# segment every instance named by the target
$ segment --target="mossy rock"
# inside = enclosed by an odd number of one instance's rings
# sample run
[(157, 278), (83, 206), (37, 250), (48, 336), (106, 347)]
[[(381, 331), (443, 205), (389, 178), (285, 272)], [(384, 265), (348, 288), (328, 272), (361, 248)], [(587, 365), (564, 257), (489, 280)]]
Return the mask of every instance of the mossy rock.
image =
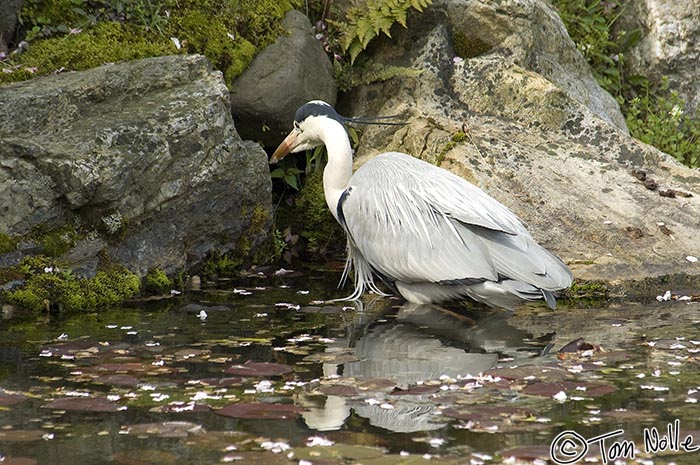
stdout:
[(224, 72), (226, 82), (230, 83), (233, 79), (242, 73), (252, 61), (257, 51), (255, 46), (243, 37), (239, 37), (236, 41), (231, 39), (229, 29), (224, 21), (218, 18), (214, 18), (202, 11), (192, 11), (187, 13), (182, 17), (177, 19), (177, 28), (181, 30), (182, 37), (187, 43), (189, 49), (203, 53), (216, 67)]
[(173, 281), (169, 278), (163, 270), (155, 268), (150, 270), (144, 278), (143, 283), (143, 292), (150, 295), (161, 295), (169, 292), (173, 285)]
[(97, 310), (102, 307), (114, 306), (139, 293), (140, 281), (138, 277), (121, 266), (111, 263), (104, 265), (93, 278), (88, 279), (79, 277), (66, 270), (53, 266), (47, 257), (34, 257), (25, 260), (18, 268), (25, 272), (26, 280), (25, 287), (7, 292), (6, 297), (9, 302), (35, 311), (39, 311), (48, 307), (70, 312), (80, 312)]
[(11, 73), (0, 73), (0, 83), (27, 79), (26, 71), (29, 67), (34, 70), (33, 75), (44, 75), (60, 69), (67, 70), (83, 70), (109, 63), (179, 53), (172, 41), (164, 37), (160, 38), (145, 36), (136, 26), (112, 22), (99, 24), (87, 31), (79, 34), (54, 37), (36, 42), (17, 59), (22, 67)]
[[(228, 85), (249, 66), (255, 55), (272, 42), (282, 33), (280, 23), (286, 11), (304, 6), (300, 0), (251, 0), (244, 2), (233, 0), (221, 2), (209, 1), (137, 0), (128, 3), (112, 4), (82, 2), (77, 0), (26, 1), (21, 14), (21, 21), (30, 31), (28, 51), (11, 57), (0, 74), (0, 83), (21, 81), (60, 70), (83, 70), (108, 63), (182, 53), (194, 53), (206, 56), (224, 75)], [(179, 49), (171, 38), (176, 38), (180, 45)]]
[(14, 251), (16, 248), (18, 243), (18, 239), (14, 237), (10, 236), (6, 234), (0, 233), (0, 254), (2, 254)]

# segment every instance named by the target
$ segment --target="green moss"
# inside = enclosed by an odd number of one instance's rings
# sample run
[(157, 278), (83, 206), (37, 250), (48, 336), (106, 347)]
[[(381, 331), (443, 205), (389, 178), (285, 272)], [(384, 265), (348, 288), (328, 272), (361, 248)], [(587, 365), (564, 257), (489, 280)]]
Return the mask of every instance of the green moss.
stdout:
[(69, 225), (59, 230), (48, 233), (43, 236), (40, 241), (43, 247), (45, 255), (56, 258), (59, 257), (69, 251), (77, 242), (79, 238), (79, 235), (75, 228)]
[(580, 305), (584, 303), (590, 306), (604, 305), (608, 300), (610, 295), (607, 285), (602, 281), (587, 281), (575, 280), (571, 287), (564, 292), (564, 299), (576, 303), (576, 305)]
[(252, 235), (262, 235), (268, 233), (270, 228), (271, 218), (270, 211), (266, 208), (260, 205), (256, 205), (253, 210), (250, 221), (249, 232)]
[(243, 2), (236, 0), (221, 1), (207, 0), (201, 1), (187, 0), (180, 3), (178, 9), (174, 11), (169, 24), (168, 33), (180, 39), (189, 53), (199, 53), (208, 57), (217, 69), (221, 70), (228, 86), (248, 67), (255, 55), (276, 39), (283, 32), (280, 23), (287, 11), (304, 6), (303, 2), (296, 0), (247, 0)]
[(18, 243), (18, 239), (3, 233), (0, 233), (0, 254), (2, 254), (15, 251)]
[(453, 135), (451, 139), (453, 142), (458, 143), (464, 142), (468, 139), (466, 135), (463, 131), (459, 131)]
[[(197, 53), (207, 56), (224, 75), (228, 85), (252, 62), (255, 55), (272, 42), (282, 33), (280, 23), (286, 11), (304, 6), (300, 0), (227, 0), (223, 1), (205, 0), (133, 0), (129, 2), (94, 2), (86, 0), (30, 0), (25, 3), (20, 20), (31, 33), (28, 37), (30, 44), (29, 52), (14, 55), (2, 65), (3, 71), (0, 75), (0, 83), (18, 81), (49, 73), (62, 68), (68, 70), (82, 70), (108, 63), (178, 53)], [(170, 37), (177, 38), (182, 46), (178, 51)]]
[(180, 31), (180, 39), (186, 41), (189, 50), (196, 51), (203, 54), (213, 63), (215, 67), (223, 71), (227, 83), (230, 84), (251, 63), (256, 52), (256, 47), (242, 36), (233, 41), (229, 36), (230, 29), (224, 20), (212, 16), (201, 11), (192, 11), (187, 13), (182, 17), (176, 19), (176, 26)]
[[(204, 261), (204, 263), (201, 268), (201, 274), (208, 279), (215, 279), (225, 277), (230, 277), (237, 276), (243, 263), (240, 252), (236, 250), (223, 254), (216, 252), (212, 252)], [(245, 246), (239, 243), (238, 247), (243, 247)]]
[(143, 289), (144, 293), (152, 295), (161, 295), (169, 292), (173, 284), (172, 280), (166, 275), (164, 271), (156, 268), (150, 270), (144, 278), (143, 283)]
[(452, 150), (460, 143), (464, 142), (468, 139), (466, 135), (463, 131), (459, 131), (453, 135), (448, 143), (447, 142), (438, 155), (435, 162), (436, 166), (440, 166), (444, 160), (447, 154)]
[(99, 24), (88, 31), (80, 34), (55, 37), (36, 42), (29, 50), (16, 58), (16, 64), (21, 68), (13, 73), (0, 73), (0, 82), (18, 81), (26, 77), (26, 68), (35, 69), (34, 75), (43, 75), (62, 68), (66, 70), (83, 70), (109, 63), (177, 53), (175, 46), (168, 38), (150, 37), (144, 34), (135, 26), (113, 22)]
[(102, 267), (93, 278), (88, 279), (77, 277), (68, 270), (63, 270), (55, 268), (48, 272), (41, 266), (48, 263), (46, 258), (34, 257), (20, 265), (20, 269), (28, 271), (24, 288), (11, 291), (6, 294), (7, 300), (12, 303), (38, 311), (48, 306), (69, 312), (78, 311), (89, 311), (96, 310), (102, 307), (115, 305), (134, 295), (139, 291), (140, 281), (138, 277), (121, 266), (114, 264), (109, 264)]

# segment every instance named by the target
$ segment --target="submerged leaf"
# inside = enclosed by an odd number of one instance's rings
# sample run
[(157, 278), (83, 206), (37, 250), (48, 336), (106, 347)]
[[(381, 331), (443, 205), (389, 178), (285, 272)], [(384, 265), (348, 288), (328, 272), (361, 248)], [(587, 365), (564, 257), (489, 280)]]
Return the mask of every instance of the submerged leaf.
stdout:
[(129, 425), (122, 426), (122, 433), (127, 434), (141, 436), (174, 437), (186, 437), (192, 434), (201, 434), (205, 432), (201, 425), (189, 422), (181, 421), (166, 421), (158, 423), (149, 423)]
[(259, 377), (268, 376), (277, 376), (288, 373), (293, 371), (292, 367), (282, 364), (267, 362), (260, 362), (246, 361), (244, 364), (234, 365), (226, 370), (226, 373), (241, 376)]
[(219, 409), (211, 410), (218, 415), (244, 419), (279, 419), (284, 420), (297, 418), (304, 410), (304, 408), (289, 404), (250, 403), (235, 403)]
[(127, 408), (123, 407), (116, 403), (111, 401), (105, 397), (68, 397), (66, 398), (58, 398), (48, 403), (45, 407), (48, 408), (60, 410), (81, 411), (104, 412), (116, 412)]

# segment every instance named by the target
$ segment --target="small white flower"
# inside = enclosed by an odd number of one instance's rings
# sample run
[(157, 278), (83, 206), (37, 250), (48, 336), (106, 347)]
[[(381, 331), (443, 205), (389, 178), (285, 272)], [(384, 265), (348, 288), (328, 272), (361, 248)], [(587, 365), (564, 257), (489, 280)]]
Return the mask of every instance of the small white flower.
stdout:
[(203, 321), (207, 319), (208, 315), (206, 311), (202, 310), (196, 315), (196, 317)]
[(684, 113), (682, 108), (681, 108), (677, 105), (673, 105), (675, 106), (671, 109), (670, 114), (674, 119), (679, 119), (683, 114)]
[(553, 395), (553, 398), (558, 401), (561, 402), (562, 402), (566, 401), (567, 397), (566, 393), (563, 391), (559, 391), (557, 394)]

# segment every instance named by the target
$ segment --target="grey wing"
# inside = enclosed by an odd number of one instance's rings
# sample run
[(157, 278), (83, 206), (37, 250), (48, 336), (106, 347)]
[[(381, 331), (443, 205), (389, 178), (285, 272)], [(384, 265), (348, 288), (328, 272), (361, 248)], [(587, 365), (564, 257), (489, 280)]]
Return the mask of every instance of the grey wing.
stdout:
[(499, 281), (507, 277), (550, 290), (568, 287), (572, 275), (562, 262), (536, 243), (513, 212), (473, 185), (453, 174), (404, 154), (390, 153), (371, 159), (351, 177), (349, 188), (338, 207), (345, 227), (355, 245), (375, 271), (393, 280), (409, 283), (426, 282), (452, 284), (480, 281)]

